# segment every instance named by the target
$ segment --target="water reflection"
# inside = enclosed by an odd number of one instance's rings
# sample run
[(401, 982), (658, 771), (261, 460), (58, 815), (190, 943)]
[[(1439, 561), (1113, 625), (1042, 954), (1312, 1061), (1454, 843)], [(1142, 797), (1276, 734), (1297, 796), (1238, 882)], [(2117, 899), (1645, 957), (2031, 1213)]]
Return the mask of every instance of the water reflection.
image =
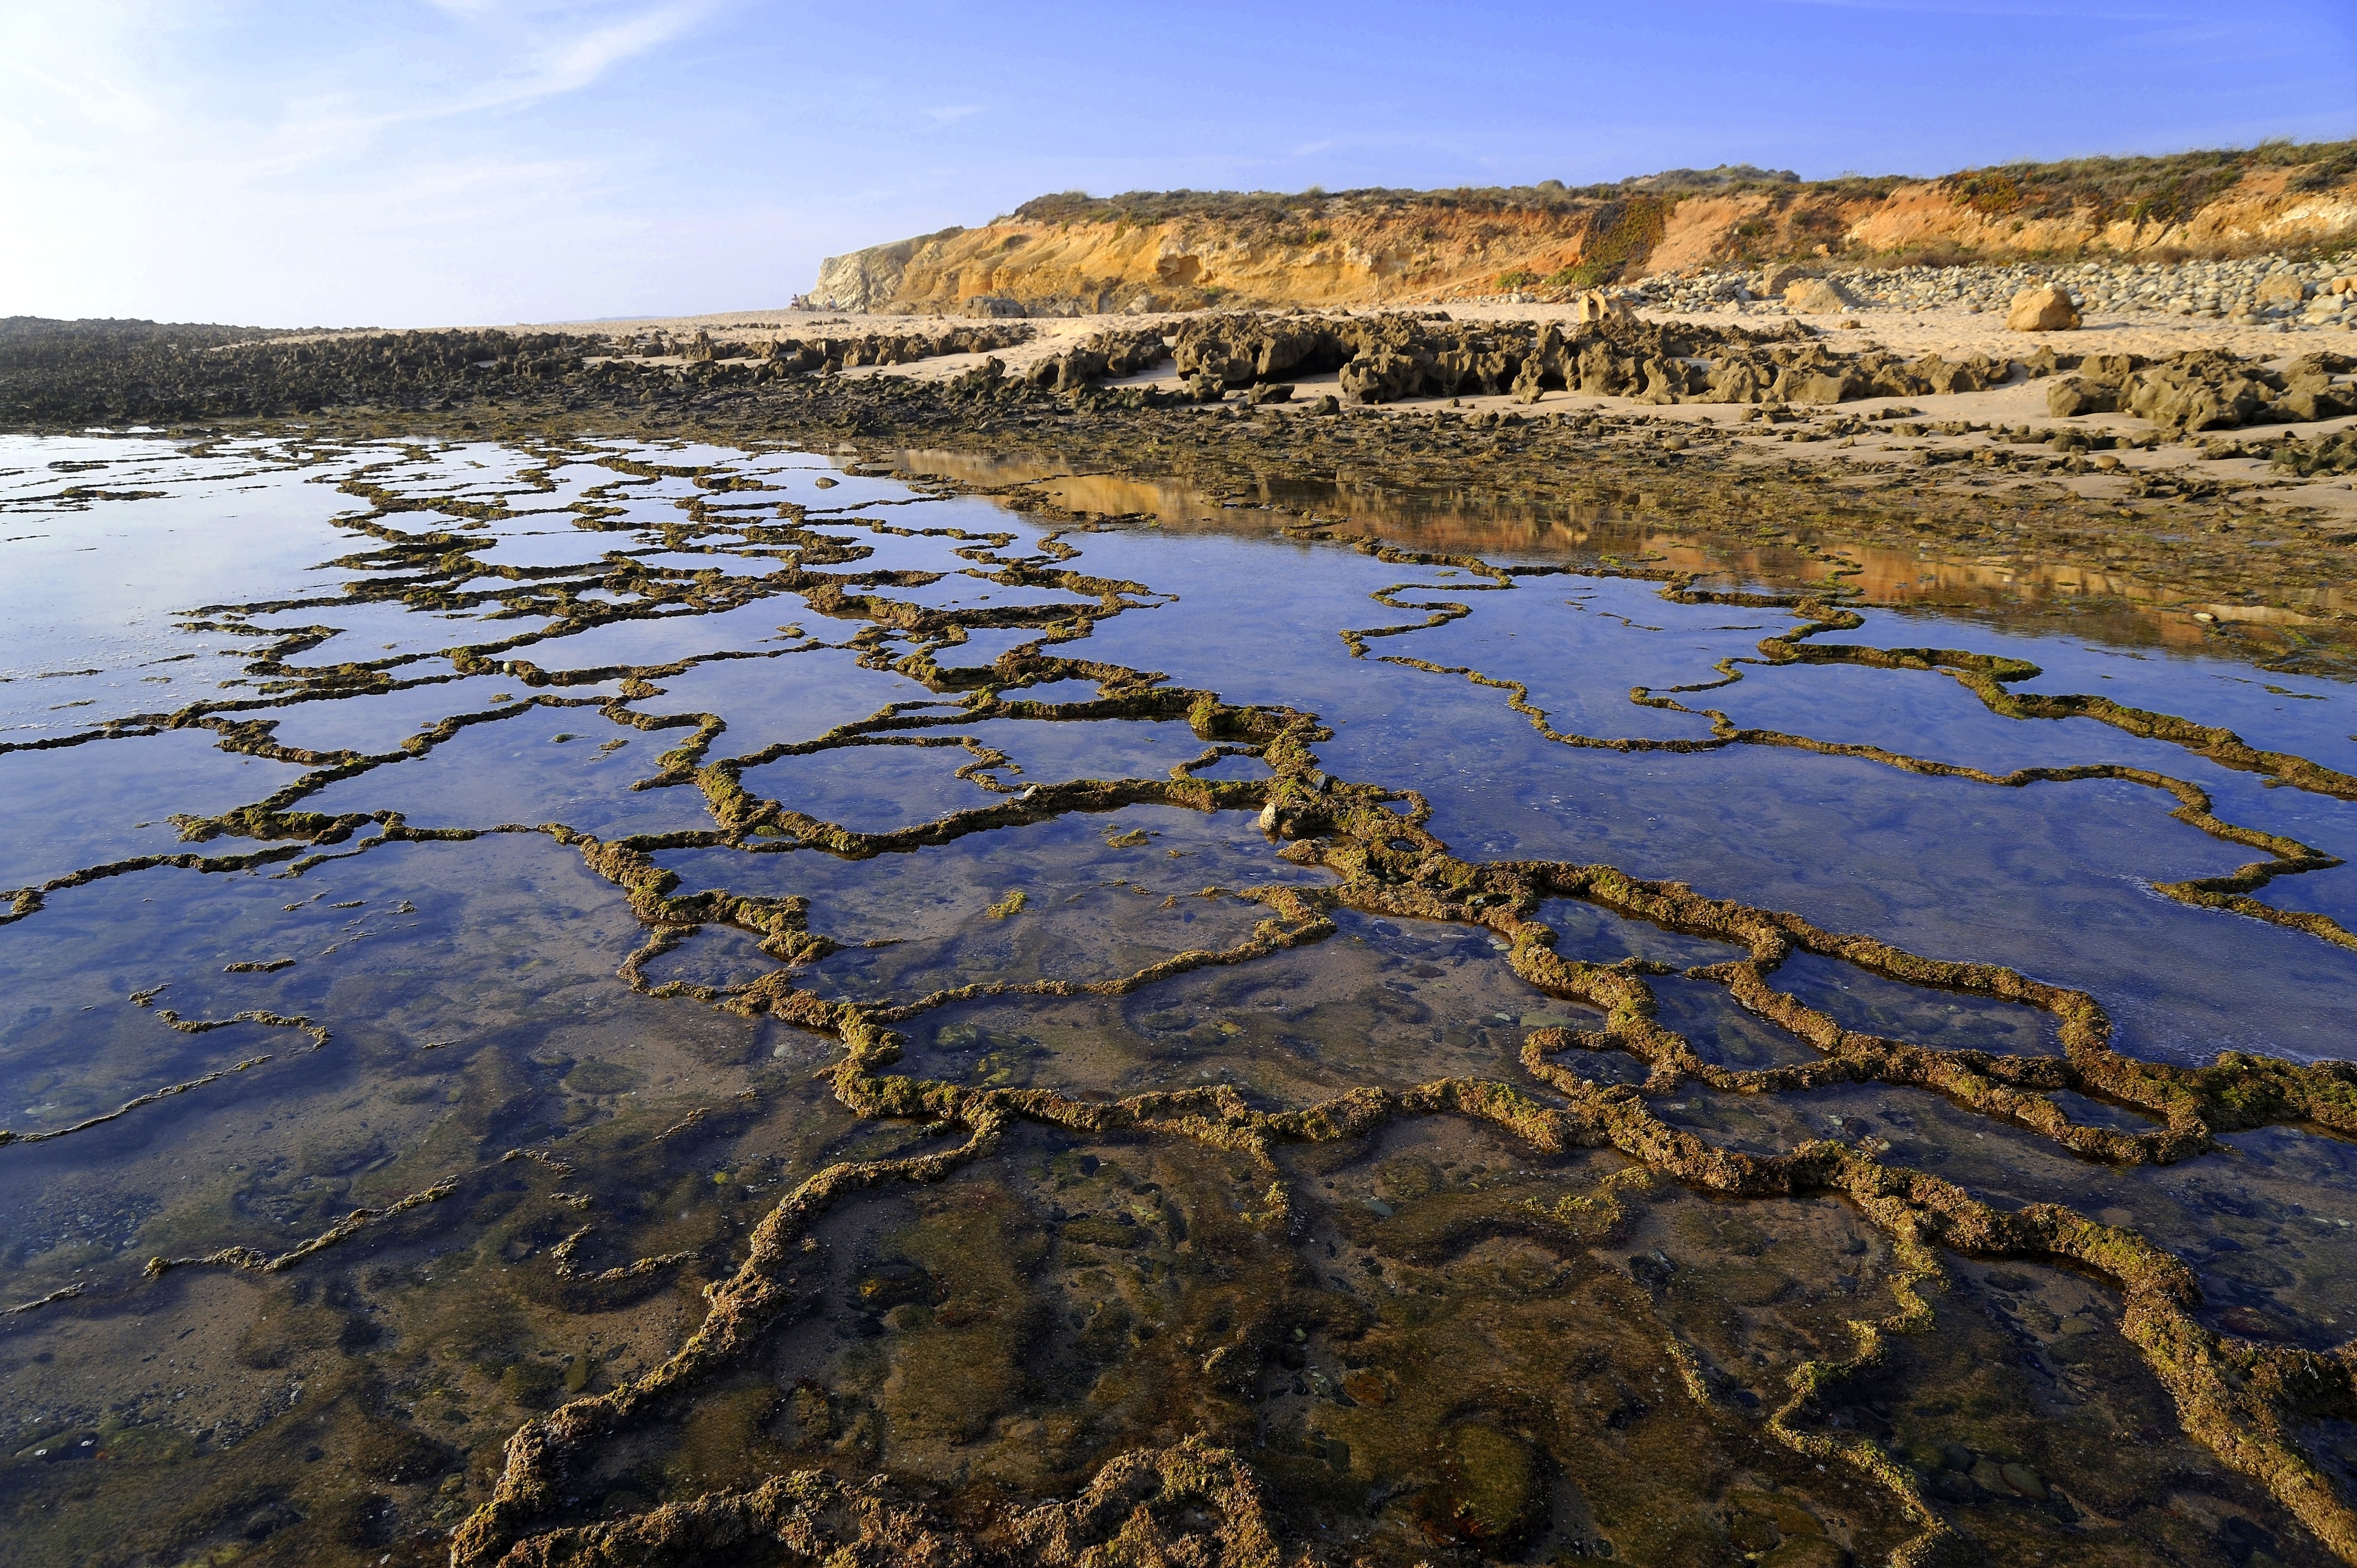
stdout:
[[(1130, 521), (1070, 524), (866, 475), (821, 489), (822, 459), (652, 445), (520, 450), (76, 440), (7, 445), (0, 503), (27, 525), (164, 564), (134, 581), (1, 543), (71, 612), (2, 620), (8, 732), (0, 1220), (12, 1551), (27, 1563), (591, 1559), (597, 1540), (648, 1561), (692, 1558), (709, 1508), (784, 1509), (773, 1476), (888, 1477), (863, 1509), (799, 1514), (802, 1546), (941, 1553), (1048, 1500), (1123, 1487), (1120, 1516), (1024, 1514), (1073, 1561), (1122, 1528), (1142, 1561), (1208, 1561), (1215, 1526), (1393, 1564), (1436, 1560), (1832, 1563), (1887, 1558), (1937, 1519), (1993, 1556), (2326, 1563), (2341, 1493), (2287, 1503), (2237, 1441), (2335, 1473), (2337, 1406), (2296, 1436), (2212, 1425), (2171, 1391), (2197, 1375), (2121, 1332), (2133, 1279), (1975, 1238), (2059, 1204), (2191, 1270), (2185, 1332), (2279, 1356), (2345, 1340), (2357, 1178), (2327, 1075), (2168, 1076), (2232, 1048), (2339, 1060), (2355, 953), (2330, 938), (2169, 894), (2261, 854), (2145, 778), (2071, 778), (2018, 788), (1718, 735), (1708, 717), (1632, 703), (1630, 689), (1706, 685), (1738, 726), (1982, 768), (2127, 767), (2198, 784), (2227, 822), (2338, 843), (2339, 786), (2097, 722), (2009, 719), (1947, 675), (1854, 665), (1770, 666), (1760, 644), (1813, 626), (1803, 607), (1671, 602), (1651, 584), (1555, 570), (1637, 558), (1750, 584), (1823, 576), (1807, 552), (1685, 537), (1658, 521), (1344, 487), (1266, 489), (1240, 508), (1169, 485), (926, 453), (909, 465)], [(1755, 954), (1737, 916), (1797, 937), (1765, 981), (1842, 1032), (1979, 1058), (1984, 1082), (1838, 1081), (1789, 1093), (1658, 1087), (1618, 1047), (1525, 1057), (1534, 1031), (1627, 1027), (1609, 998), (1544, 980), (1535, 952), (1645, 978), (1646, 1016), (1715, 1067), (1756, 1073), (1821, 1063), (1825, 1041), (1738, 1003), (1720, 967)], [(2334, 765), (2323, 692), (2178, 660), (2141, 664), (2119, 687)], [(2061, 569), (1950, 576), (1894, 554), (1851, 581), (1891, 605), (1842, 639), (1980, 649), (1997, 634), (1950, 612), (1982, 592), (2075, 594)], [(2064, 1147), (2040, 1114), (2150, 1149), (2166, 1082), (2245, 1119), (2161, 1164)], [(632, 1401), (627, 1423), (582, 1413), (560, 1487), (498, 1492), (509, 1436), (558, 1405)], [(2088, 689), (2165, 615), (2042, 632), (2033, 613), (2000, 631)], [(1860, 1187), (1738, 1182), (1830, 1151), (1978, 1208), (1895, 1209)], [(1311, 515), (1483, 562), (1379, 558)], [(2053, 988), (2077, 988), (2118, 1030), (2071, 1045)], [(1168, 1455), (1194, 1436), (1254, 1481), (1224, 1490)], [(1843, 1365), (1779, 1426), (1804, 1368)], [(1652, 881), (1562, 891), (1594, 865)], [(1853, 1324), (1894, 1324), (1869, 1360)]]

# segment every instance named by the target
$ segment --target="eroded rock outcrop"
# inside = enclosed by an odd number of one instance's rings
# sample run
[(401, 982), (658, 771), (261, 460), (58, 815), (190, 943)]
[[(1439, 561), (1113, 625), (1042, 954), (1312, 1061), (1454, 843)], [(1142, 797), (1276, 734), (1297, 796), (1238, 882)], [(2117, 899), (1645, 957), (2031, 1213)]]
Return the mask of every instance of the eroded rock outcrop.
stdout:
[(1555, 296), (1717, 263), (1798, 261), (1760, 291), (1770, 298), (1857, 255), (1935, 252), (1963, 259), (2237, 252), (2315, 246), (2357, 231), (2357, 188), (2348, 143), (1964, 171), (1937, 179), (1795, 181), (1766, 175), (1684, 184), (1674, 175), (1571, 189), (1556, 184), (1490, 190), (1260, 193), (1181, 191), (1043, 197), (982, 228), (942, 231), (827, 259), (813, 295), (841, 308), (972, 315), (1009, 303), (1034, 315), (1296, 304), (1317, 308), (1544, 288)]
[(1624, 397), (1649, 403), (1781, 402), (1826, 404), (1867, 396), (1905, 397), (1980, 390), (2020, 372), (2043, 373), (2056, 361), (2029, 366), (1976, 356), (1952, 364), (1932, 354), (1910, 363), (1880, 350), (1847, 354), (1797, 322), (1773, 331), (1646, 321), (1614, 313), (1593, 324), (1456, 323), (1440, 313), (1299, 318), (1234, 314), (1196, 318), (1181, 325), (1174, 351), (1180, 373), (1214, 388), (1241, 388), (1283, 377), (1336, 371), (1344, 403), (1383, 403), (1415, 397), (1511, 394), (1535, 403), (1550, 392)]
[(937, 245), (963, 231), (954, 226), (936, 232), (823, 259), (811, 297), (823, 308), (865, 312), (884, 310), (899, 293), (910, 262), (921, 247)]
[(1065, 351), (1035, 362), (1025, 374), (1026, 382), (1060, 392), (1072, 390), (1100, 377), (1125, 378), (1149, 370), (1169, 355), (1159, 328), (1141, 328), (1134, 330), (1100, 332)]
[[(757, 357), (790, 371), (827, 371), (867, 366), (900, 365), (945, 355), (991, 352), (1027, 342), (1032, 335), (1028, 326), (985, 328), (961, 328), (942, 332), (874, 333), (804, 338), (781, 336), (759, 345), (742, 345), (732, 357)], [(710, 351), (688, 358), (715, 358)]]
[(2357, 390), (2345, 378), (2357, 360), (2337, 353), (2310, 354), (2293, 360), (2280, 371), (2219, 349), (2189, 351), (2156, 363), (2127, 354), (2091, 355), (2077, 362), (2077, 373), (2057, 381), (2048, 392), (2048, 412), (2058, 418), (2116, 411), (2133, 413), (2170, 433), (2181, 435), (2260, 424), (2305, 423), (2334, 418), (2357, 411)]

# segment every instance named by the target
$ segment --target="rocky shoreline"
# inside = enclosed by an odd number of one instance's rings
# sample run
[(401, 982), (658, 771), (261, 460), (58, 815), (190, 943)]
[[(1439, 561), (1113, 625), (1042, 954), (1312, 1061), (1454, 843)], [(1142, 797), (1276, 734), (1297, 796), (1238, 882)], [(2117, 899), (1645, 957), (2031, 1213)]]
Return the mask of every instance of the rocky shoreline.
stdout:
[(2356, 672), (2357, 361), (2328, 350), (2262, 359), (2223, 349), (2181, 348), (2165, 357), (2055, 351), (2083, 334), (2009, 334), (2018, 352), (1901, 357), (1858, 335), (1792, 321), (1697, 323), (1605, 313), (1593, 323), (1447, 318), (1447, 313), (1198, 315), (1173, 324), (1105, 323), (1082, 336), (1018, 322), (897, 333), (851, 320), (730, 337), (716, 331), (348, 334), (226, 339), (142, 325), (11, 324), (0, 337), (0, 426), (28, 431), (143, 430), (202, 441), (270, 424), (399, 439), (486, 439), (547, 430), (802, 446), (906, 471), (1006, 461), (1014, 482), (1057, 472), (1115, 476), (1225, 508), (1350, 514), (1415, 497), (1508, 518), (1617, 515), (1648, 539), (1673, 533), (1721, 569), (1812, 581), (1890, 575), (1900, 559), (1984, 596), (2126, 607), (2158, 640), (2220, 643), (2276, 668)]

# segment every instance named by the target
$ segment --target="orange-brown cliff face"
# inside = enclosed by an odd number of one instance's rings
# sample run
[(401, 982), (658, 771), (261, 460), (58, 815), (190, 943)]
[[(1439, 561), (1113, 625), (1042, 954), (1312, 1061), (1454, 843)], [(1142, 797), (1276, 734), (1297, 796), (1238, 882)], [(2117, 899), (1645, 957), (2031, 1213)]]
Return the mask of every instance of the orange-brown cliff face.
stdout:
[(1180, 309), (1222, 305), (1326, 306), (1410, 303), (1515, 288), (1577, 288), (1699, 266), (1811, 256), (1858, 262), (1902, 256), (1959, 261), (2040, 254), (2224, 252), (2308, 247), (2357, 233), (2357, 143), (1975, 170), (1934, 180), (1859, 179), (1808, 183), (1756, 170), (1687, 172), (1571, 191), (1555, 183), (1506, 190), (1308, 192), (1298, 196), (1182, 192), (1041, 198), (980, 229), (955, 229), (827, 260), (812, 297), (840, 308), (919, 313)]

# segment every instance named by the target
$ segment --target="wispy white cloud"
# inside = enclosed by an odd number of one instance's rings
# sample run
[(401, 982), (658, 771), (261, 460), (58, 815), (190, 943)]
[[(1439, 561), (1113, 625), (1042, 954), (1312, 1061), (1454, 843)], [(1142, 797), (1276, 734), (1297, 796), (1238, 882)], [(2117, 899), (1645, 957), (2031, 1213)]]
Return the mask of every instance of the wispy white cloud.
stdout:
[[(658, 5), (518, 5), (499, 0), (427, 0), (442, 19), (440, 34), (405, 35), (396, 27), (354, 38), (319, 37), (314, 55), (285, 43), (247, 61), (199, 62), (209, 50), (242, 53), (242, 32), (270, 25), (232, 5), (167, 13), (140, 0), (95, 0), (86, 6), (16, 9), (0, 23), (0, 70), (92, 129), (130, 136), (169, 131), (167, 155), (201, 149), (256, 158), (264, 167), (316, 163), (349, 154), (382, 133), (429, 122), (522, 108), (587, 89), (625, 63), (686, 35), (713, 13), (717, 0), (675, 0)], [(39, 117), (37, 105), (0, 114), (19, 123)]]
[[(497, 289), (533, 252), (572, 263), (605, 245), (643, 242), (649, 221), (622, 187), (649, 179), (639, 150), (566, 102), (685, 40), (729, 0), (441, 0), (364, 5), (346, 15), (288, 11), (262, 0), (153, 4), (146, 0), (87, 0), (74, 6), (0, 6), (0, 210), (11, 211), (20, 242), (0, 245), (0, 308), (124, 309), (158, 294), (229, 293), (249, 320), (293, 308), (308, 317), (332, 312), (284, 300), (414, 293), (420, 258)], [(545, 237), (520, 251), (511, 242), (526, 231)]]
[(581, 36), (551, 39), (528, 59), (525, 69), (501, 81), (497, 90), (469, 107), (503, 106), (587, 88), (616, 66), (683, 35), (710, 13), (709, 4), (672, 4), (651, 9), (593, 29)]
[[(0, 0), (0, 312), (192, 314), (207, 319), (431, 321), (780, 298), (806, 283), (819, 255), (985, 216), (1043, 190), (1504, 183), (1551, 176), (1578, 181), (1733, 158), (1803, 168), (1942, 169), (2004, 158), (2347, 133), (2349, 25), (2333, 6), (2266, 0), (2233, 17), (2179, 0), (1716, 0), (1612, 12), (1516, 0), (1362, 7), (1338, 31), (1327, 7), (1212, 0), (1209, 25), (1174, 34), (1147, 9), (1096, 7), (1085, 27), (1023, 0), (974, 27), (941, 0), (854, 6), (793, 0)], [(1659, 72), (1587, 70), (1566, 91), (1562, 59), (1668, 61), (1677, 89), (1664, 100)], [(1247, 27), (1288, 91), (1232, 70), (1235, 32)], [(1007, 91), (1053, 81), (1056, 113), (1011, 113)], [(2018, 50), (2015, 16), (2061, 47)], [(1798, 120), (1758, 108), (1798, 94), (1814, 106)], [(1992, 69), (2006, 81), (2007, 113), (1987, 112)]]

